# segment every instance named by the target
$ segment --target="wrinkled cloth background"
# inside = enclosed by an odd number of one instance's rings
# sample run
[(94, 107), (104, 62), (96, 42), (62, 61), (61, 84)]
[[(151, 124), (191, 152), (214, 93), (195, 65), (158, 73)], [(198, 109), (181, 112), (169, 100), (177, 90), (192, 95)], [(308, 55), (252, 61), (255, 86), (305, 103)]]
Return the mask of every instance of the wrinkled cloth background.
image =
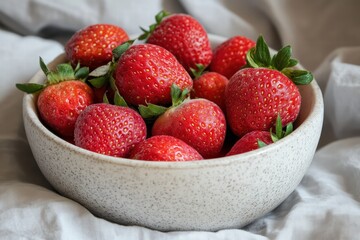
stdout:
[[(360, 0), (212, 0), (152, 1), (96, 0), (1, 0), (0, 5), (0, 191), (0, 239), (150, 239), (173, 240), (184, 239), (191, 240), (214, 239), (275, 239), (279, 240), (300, 239), (360, 239), (360, 52)], [(295, 191), (275, 210), (242, 229), (229, 229), (216, 232), (171, 232), (165, 233), (136, 226), (121, 226), (96, 217), (76, 202), (58, 195), (45, 180), (34, 161), (24, 132), (22, 120), (22, 93), (15, 88), (15, 83), (27, 82), (35, 72), (39, 70), (38, 61), (40, 55), (47, 63), (63, 51), (63, 45), (73, 32), (87, 25), (97, 23), (113, 23), (122, 27), (130, 34), (139, 34), (139, 26), (146, 27), (154, 22), (154, 15), (163, 8), (171, 12), (183, 12), (191, 14), (201, 22), (208, 32), (226, 37), (244, 35), (255, 40), (259, 34), (263, 35), (271, 47), (275, 49), (287, 44), (292, 45), (294, 57), (298, 59), (304, 67), (312, 71), (323, 92), (325, 105), (325, 121), (319, 148), (307, 173)]]

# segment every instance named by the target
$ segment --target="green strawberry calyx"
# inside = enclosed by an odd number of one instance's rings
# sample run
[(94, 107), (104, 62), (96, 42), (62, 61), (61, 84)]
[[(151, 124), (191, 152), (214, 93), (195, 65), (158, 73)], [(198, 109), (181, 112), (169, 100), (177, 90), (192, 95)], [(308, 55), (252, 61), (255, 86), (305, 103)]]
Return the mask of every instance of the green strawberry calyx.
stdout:
[(255, 47), (251, 48), (247, 53), (246, 58), (247, 63), (245, 67), (259, 68), (260, 67), (268, 68), (277, 70), (281, 72), (294, 82), (297, 85), (307, 85), (313, 80), (313, 76), (311, 72), (306, 70), (294, 69), (293, 67), (298, 64), (298, 60), (291, 57), (292, 53), (292, 49), (290, 45), (288, 45), (282, 48), (275, 54), (271, 57), (269, 48), (263, 37), (259, 36), (256, 43)]
[[(100, 88), (109, 85), (115, 93), (114, 98), (114, 103), (115, 105), (128, 107), (128, 105), (124, 99), (120, 94), (116, 86), (114, 77), (113, 76), (115, 70), (117, 66), (118, 61), (122, 54), (126, 52), (135, 41), (136, 40), (128, 40), (118, 46), (112, 50), (112, 56), (113, 54), (112, 60), (105, 65), (100, 66), (89, 73), (89, 77), (87, 81), (95, 88)], [(103, 103), (109, 103), (106, 92), (103, 96)]]
[(89, 74), (89, 67), (82, 67), (78, 64), (75, 69), (68, 63), (62, 63), (57, 65), (55, 71), (50, 71), (47, 66), (44, 62), (40, 56), (39, 60), (40, 66), (42, 70), (46, 76), (47, 80), (45, 84), (29, 83), (20, 84), (20, 83), (16, 84), (16, 87), (20, 90), (27, 93), (35, 93), (45, 88), (46, 86), (59, 83), (64, 81), (71, 80), (78, 80), (85, 81)]
[(146, 40), (152, 33), (155, 29), (162, 21), (165, 17), (170, 15), (170, 13), (164, 10), (161, 11), (155, 15), (155, 23), (150, 25), (148, 30), (145, 29), (141, 27), (139, 28), (144, 32), (138, 38), (138, 40)]
[(191, 68), (190, 69), (191, 72), (194, 77), (194, 79), (198, 79), (199, 77), (205, 73), (205, 69), (206, 69), (204, 65), (200, 64), (195, 64), (197, 69)]
[(99, 67), (90, 72), (88, 81), (92, 86), (96, 88), (100, 88), (108, 84), (108, 82), (112, 88), (114, 86), (113, 81), (114, 83), (113, 74), (116, 68), (118, 60), (124, 52), (126, 52), (129, 48), (134, 42), (136, 40), (129, 40), (121, 44), (114, 49), (112, 51), (113, 56), (111, 61), (106, 64)]
[[(116, 86), (114, 77), (113, 76), (113, 72), (115, 68), (115, 67), (112, 62), (107, 64), (96, 69), (88, 75), (96, 77), (89, 80), (88, 80), (92, 86), (96, 88), (100, 88), (109, 83), (111, 88), (114, 92), (114, 105), (126, 107), (129, 107), (127, 103), (123, 97), (120, 94)], [(105, 92), (103, 96), (103, 102), (109, 104), (110, 102), (107, 96), (107, 92)], [(96, 76), (96, 71), (102, 75)]]
[(172, 84), (171, 88), (171, 92), (172, 104), (170, 107), (166, 107), (149, 103), (145, 105), (139, 105), (138, 109), (141, 116), (145, 119), (152, 119), (158, 117), (169, 109), (178, 106), (182, 103), (187, 99), (188, 99), (190, 90), (186, 88), (187, 89), (181, 90), (176, 84)]
[[(270, 130), (270, 134), (271, 138), (274, 143), (283, 138), (287, 136), (291, 133), (293, 132), (293, 124), (292, 122), (288, 123), (285, 127), (283, 127), (282, 122), (280, 115), (281, 114), (278, 114), (275, 125), (275, 131), (274, 133), (272, 127)], [(259, 148), (266, 146), (267, 144), (260, 140), (257, 141)]]
[(117, 62), (117, 61), (121, 56), (124, 52), (126, 52), (129, 48), (135, 41), (135, 39), (130, 39), (132, 40), (129, 40), (121, 44), (112, 50), (113, 57), (113, 61), (111, 62)]

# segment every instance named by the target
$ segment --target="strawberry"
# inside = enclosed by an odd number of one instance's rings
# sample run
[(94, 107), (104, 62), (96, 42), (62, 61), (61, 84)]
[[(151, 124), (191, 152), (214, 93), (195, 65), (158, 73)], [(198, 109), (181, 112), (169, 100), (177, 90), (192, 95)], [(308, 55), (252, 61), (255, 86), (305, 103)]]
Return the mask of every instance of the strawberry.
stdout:
[(83, 66), (87, 66), (92, 70), (98, 67), (106, 64), (112, 60), (112, 50), (122, 43), (129, 40), (127, 33), (121, 28), (115, 25), (107, 24), (95, 24), (86, 27), (76, 32), (68, 41), (65, 46), (65, 50), (67, 57), (75, 67), (79, 63)]
[(145, 123), (141, 116), (134, 110), (130, 108), (103, 103), (96, 103), (86, 108), (80, 115), (76, 121), (74, 135), (75, 145), (88, 150), (102, 154), (118, 157), (126, 157), (133, 147), (138, 143), (145, 140), (147, 131)]
[(130, 47), (130, 48), (123, 52), (118, 61), (117, 67), (115, 70), (115, 84), (120, 94), (125, 100), (128, 103), (132, 105), (138, 105), (147, 103), (151, 103), (161, 105), (167, 105), (171, 104), (171, 97), (170, 93), (171, 85), (175, 83), (177, 85), (182, 89), (191, 88), (193, 83), (191, 77), (187, 72), (171, 53), (165, 49), (159, 46), (150, 44), (138, 44)]
[(246, 134), (237, 141), (226, 155), (229, 156), (242, 153), (251, 151), (265, 146), (273, 143), (283, 138), (291, 133), (293, 128), (292, 122), (288, 124), (285, 131), (283, 131), (282, 122), (279, 114), (276, 121), (276, 131), (277, 132), (273, 133), (271, 128), (270, 131), (263, 131), (255, 130), (250, 132)]
[(246, 54), (249, 49), (255, 46), (255, 42), (243, 36), (234, 36), (221, 44), (214, 49), (213, 57), (210, 66), (210, 70), (219, 73), (223, 75), (229, 79), (239, 70), (246, 65)]
[(283, 48), (275, 55), (271, 59), (269, 49), (261, 35), (256, 43), (256, 47), (249, 50), (247, 56), (247, 63), (251, 68), (246, 68), (239, 71), (230, 79), (225, 91), (226, 110), (228, 123), (233, 132), (240, 137), (245, 134), (254, 130), (268, 130), (275, 122), (277, 115), (280, 114), (283, 125), (295, 121), (299, 113), (301, 102), (301, 96), (298, 87), (294, 84), (308, 84), (313, 78), (311, 73), (305, 70), (298, 70), (291, 68), (297, 64), (297, 60), (291, 58), (291, 47), (289, 46)]
[(157, 135), (149, 138), (141, 142), (134, 147), (128, 158), (141, 160), (162, 161), (183, 161), (200, 160), (204, 158), (193, 148), (180, 139), (171, 136), (163, 135)]
[(103, 86), (99, 88), (92, 88), (94, 89), (95, 101), (96, 103), (100, 103), (104, 102), (104, 97), (108, 98), (108, 101), (112, 103), (113, 103), (114, 99), (114, 90), (110, 87), (106, 85)]
[(225, 89), (228, 83), (228, 79), (224, 76), (216, 72), (208, 72), (202, 73), (204, 67), (198, 64), (198, 71), (192, 71), (195, 76), (192, 90), (191, 95), (192, 98), (204, 98), (209, 100), (215, 103), (225, 112)]
[(158, 45), (163, 47), (172, 53), (184, 67), (188, 71), (190, 72), (190, 68), (195, 68), (197, 64), (201, 64), (206, 67), (210, 64), (212, 57), (212, 51), (207, 33), (201, 24), (196, 19), (189, 15), (183, 14), (169, 14), (163, 11), (155, 16), (156, 23), (150, 26), (150, 30), (149, 31), (142, 29), (145, 33), (138, 38), (141, 39), (147, 39), (147, 43)]
[(75, 122), (80, 113), (88, 106), (94, 102), (94, 95), (92, 89), (88, 85), (83, 82), (74, 80), (73, 81), (69, 80), (48, 86), (38, 95), (37, 106), (41, 119), (52, 129), (61, 136), (67, 138), (72, 138), (74, 129)]
[(238, 140), (228, 153), (227, 152), (226, 156), (229, 156), (251, 151), (259, 148), (259, 141), (261, 141), (266, 144), (271, 144), (272, 140), (269, 132), (267, 131), (263, 131), (255, 130), (246, 134)]
[(152, 135), (168, 135), (173, 136), (182, 140), (195, 149), (205, 158), (210, 158), (218, 156), (220, 152), (224, 142), (226, 131), (226, 122), (225, 117), (218, 105), (206, 99), (194, 99), (186, 98), (189, 89), (182, 91), (175, 85), (172, 85), (172, 91), (173, 105), (168, 108), (157, 109), (154, 105), (150, 104), (146, 107), (140, 106), (139, 110), (142, 116), (146, 118), (149, 116), (148, 111), (159, 112), (164, 111), (155, 121), (152, 128)]
[(37, 107), (40, 117), (44, 124), (61, 137), (71, 142), (73, 139), (75, 122), (80, 113), (88, 106), (94, 102), (94, 93), (90, 86), (79, 80), (84, 80), (89, 72), (88, 68), (79, 68), (79, 66), (74, 70), (70, 64), (59, 64), (55, 71), (50, 71), (40, 57), (40, 65), (47, 78), (45, 85), (30, 83), (16, 85), (19, 89), (28, 93), (33, 93), (40, 92), (37, 99)]

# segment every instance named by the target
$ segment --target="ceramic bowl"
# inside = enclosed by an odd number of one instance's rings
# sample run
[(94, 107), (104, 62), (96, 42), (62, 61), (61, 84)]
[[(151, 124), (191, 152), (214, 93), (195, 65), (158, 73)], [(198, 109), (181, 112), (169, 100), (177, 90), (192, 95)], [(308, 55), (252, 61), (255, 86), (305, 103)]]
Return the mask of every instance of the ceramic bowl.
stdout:
[[(137, 225), (163, 231), (182, 230), (203, 230), (214, 231), (222, 229), (239, 228), (270, 212), (286, 199), (301, 181), (313, 158), (320, 136), (323, 119), (323, 98), (317, 82), (314, 80), (311, 84), (300, 88), (303, 102), (294, 133), (275, 143), (254, 151), (238, 155), (202, 161), (184, 162), (150, 162), (105, 156), (82, 149), (63, 140), (52, 133), (40, 122), (35, 105), (35, 96), (28, 94), (23, 99), (23, 117), (28, 140), (37, 163), (45, 177), (59, 193), (80, 203), (97, 216), (123, 225)], [(44, 74), (40, 71), (30, 80), (37, 83), (44, 81)], [(210, 36), (213, 48), (226, 39), (215, 36)], [(62, 54), (49, 65), (54, 65), (66, 60)]]

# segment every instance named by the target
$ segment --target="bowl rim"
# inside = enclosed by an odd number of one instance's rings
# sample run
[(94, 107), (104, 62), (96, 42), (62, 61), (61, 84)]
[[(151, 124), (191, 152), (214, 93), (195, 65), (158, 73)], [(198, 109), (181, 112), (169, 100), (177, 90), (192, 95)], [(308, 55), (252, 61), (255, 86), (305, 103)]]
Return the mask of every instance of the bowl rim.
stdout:
[[(39, 118), (37, 113), (34, 94), (24, 94), (23, 101), (23, 118), (27, 117), (32, 122), (31, 126), (35, 126), (43, 136), (61, 146), (84, 156), (85, 158), (108, 163), (130, 167), (157, 168), (187, 169), (192, 168), (215, 167), (221, 165), (228, 165), (237, 162), (242, 162), (260, 155), (264, 154), (272, 148), (278, 148), (295, 138), (297, 138), (299, 134), (302, 134), (303, 129), (307, 128), (319, 114), (323, 114), (323, 100), (322, 93), (318, 84), (315, 79), (306, 87), (309, 87), (313, 93), (315, 100), (310, 108), (309, 114), (304, 118), (303, 123), (296, 128), (294, 130), (290, 135), (274, 143), (258, 149), (240, 154), (209, 159), (190, 161), (173, 162), (157, 161), (137, 160), (119, 157), (115, 157), (101, 154), (84, 149), (66, 141), (59, 137), (43, 125)], [(48, 64), (50, 68), (66, 60), (65, 53), (61, 53)], [(40, 69), (28, 82), (38, 83), (45, 80), (45, 76)], [(214, 38), (220, 41), (224, 39), (222, 36), (210, 35), (214, 40)]]

